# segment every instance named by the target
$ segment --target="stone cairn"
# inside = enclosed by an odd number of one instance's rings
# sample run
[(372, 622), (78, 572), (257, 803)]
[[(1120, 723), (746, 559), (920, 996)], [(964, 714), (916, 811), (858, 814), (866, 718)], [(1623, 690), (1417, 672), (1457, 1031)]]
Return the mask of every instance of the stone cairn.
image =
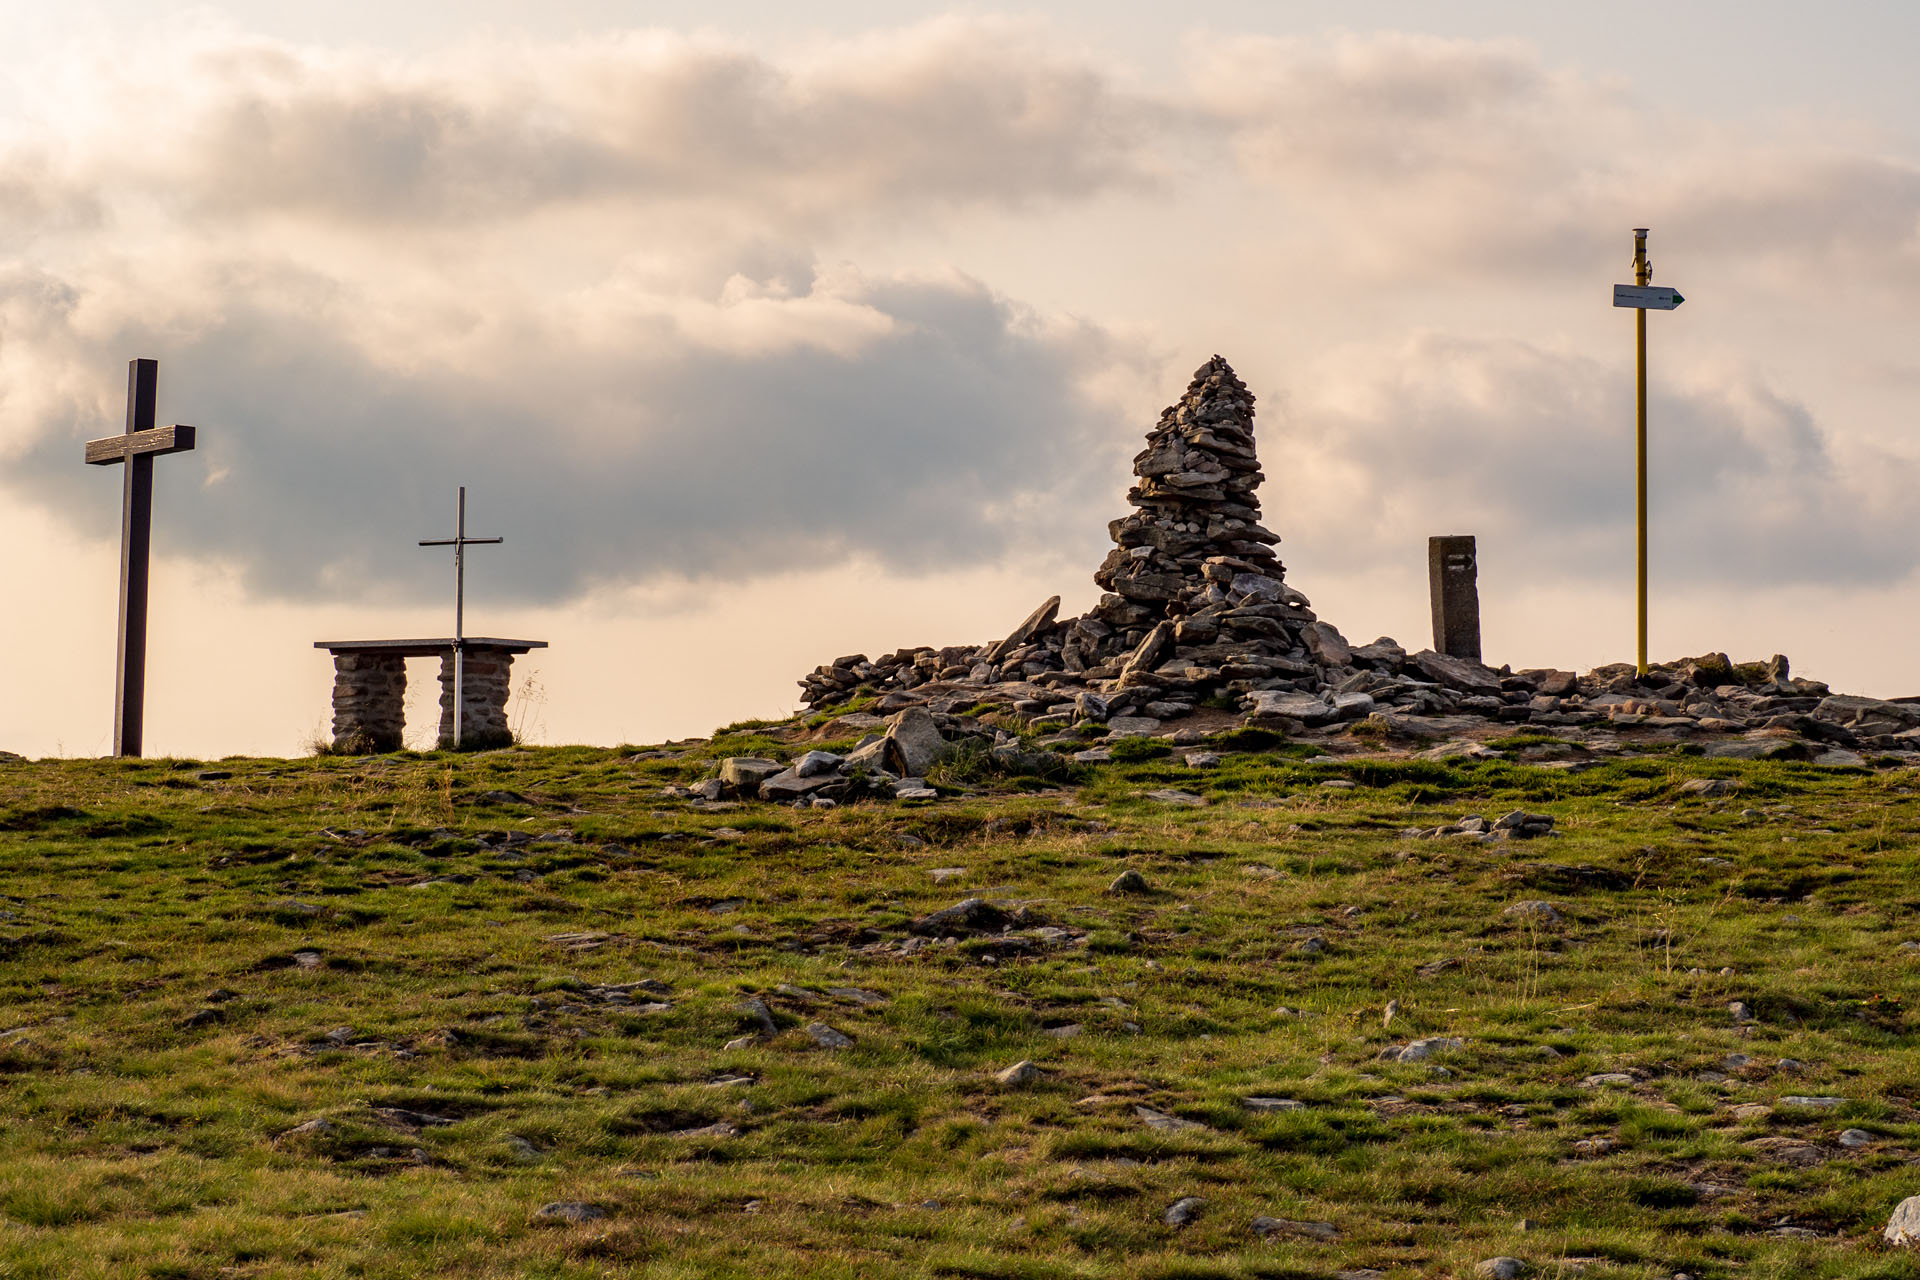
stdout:
[[(1115, 739), (1149, 734), (1192, 746), (1235, 724), (1319, 742), (1331, 755), (1400, 745), (1433, 757), (1499, 755), (1484, 743), (1522, 725), (1548, 727), (1606, 751), (1619, 750), (1623, 729), (1649, 742), (1699, 742), (1707, 757), (1809, 759), (1828, 764), (1862, 764), (1861, 750), (1920, 763), (1920, 700), (1833, 697), (1825, 684), (1791, 676), (1786, 658), (1737, 665), (1720, 653), (1657, 666), (1644, 676), (1622, 663), (1587, 672), (1498, 667), (1429, 650), (1410, 653), (1389, 637), (1353, 646), (1288, 583), (1254, 493), (1262, 478), (1255, 449), (1253, 397), (1221, 356), (1199, 368), (1183, 397), (1164, 411), (1133, 465), (1132, 512), (1109, 525), (1115, 545), (1094, 576), (1106, 593), (1087, 615), (1062, 620), (1052, 597), (1003, 639), (992, 644), (909, 648), (875, 659), (853, 654), (819, 667), (800, 681), (808, 708), (839, 707), (859, 695), (872, 700), (836, 721), (836, 729), (871, 731), (847, 757), (816, 751), (790, 765), (741, 757), (693, 791), (703, 800), (754, 798), (820, 804), (855, 795), (933, 796), (921, 774), (946, 752), (971, 739), (1003, 765), (1026, 770), (1049, 760), (1099, 761)], [(1025, 741), (1003, 727), (1010, 716), (1039, 738)], [(982, 720), (982, 708), (1000, 712), (999, 726)]]
[[(1116, 545), (1094, 576), (1108, 594), (1083, 618), (1057, 620), (1058, 598), (1051, 599), (1005, 639), (991, 646), (904, 650), (872, 662), (860, 654), (819, 668), (801, 682), (806, 704), (815, 706), (843, 698), (857, 688), (913, 688), (937, 681), (964, 680), (978, 685), (1027, 680), (1045, 689), (1093, 689), (1111, 714), (1130, 707), (1159, 719), (1177, 718), (1207, 699), (1240, 698), (1253, 692), (1318, 688), (1336, 671), (1349, 669), (1355, 654), (1336, 629), (1316, 618), (1306, 597), (1285, 583), (1283, 566), (1272, 549), (1280, 538), (1262, 525), (1255, 489), (1263, 479), (1254, 443), (1254, 398), (1224, 359), (1216, 355), (1197, 370), (1183, 398), (1165, 410), (1134, 463), (1133, 512), (1108, 526)], [(1388, 640), (1378, 652), (1363, 651), (1363, 660), (1405, 658)]]

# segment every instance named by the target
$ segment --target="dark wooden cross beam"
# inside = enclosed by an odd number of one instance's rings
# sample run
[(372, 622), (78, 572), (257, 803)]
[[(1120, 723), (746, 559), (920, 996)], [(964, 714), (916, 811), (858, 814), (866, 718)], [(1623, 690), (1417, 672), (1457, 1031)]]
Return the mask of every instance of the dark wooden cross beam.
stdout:
[(183, 425), (154, 428), (157, 382), (157, 360), (137, 359), (130, 361), (125, 435), (86, 442), (84, 459), (88, 465), (125, 464), (114, 746), (115, 756), (139, 757), (142, 749), (152, 492), (152, 461), (155, 456), (191, 450), (195, 447), (195, 428)]

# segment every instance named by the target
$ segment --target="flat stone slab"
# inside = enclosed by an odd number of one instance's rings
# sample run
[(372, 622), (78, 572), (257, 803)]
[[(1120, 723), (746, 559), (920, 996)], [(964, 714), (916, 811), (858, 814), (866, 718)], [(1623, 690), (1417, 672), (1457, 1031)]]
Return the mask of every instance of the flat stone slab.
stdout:
[[(438, 656), (453, 652), (456, 642), (453, 637), (412, 639), (344, 641), (316, 641), (314, 647), (335, 653), (362, 652), (384, 652), (406, 657)], [(469, 651), (486, 651), (519, 654), (538, 648), (549, 647), (546, 641), (507, 639), (484, 637), (466, 637), (459, 641), (459, 646)]]

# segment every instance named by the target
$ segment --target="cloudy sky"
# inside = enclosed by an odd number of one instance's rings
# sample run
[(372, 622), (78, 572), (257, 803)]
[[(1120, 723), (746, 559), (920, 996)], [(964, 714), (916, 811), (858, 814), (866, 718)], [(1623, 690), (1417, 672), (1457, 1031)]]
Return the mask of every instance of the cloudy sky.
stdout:
[[(1265, 504), (1293, 582), (1349, 637), (1426, 643), (1425, 537), (1478, 534), (1490, 659), (1570, 668), (1632, 657), (1632, 320), (1609, 305), (1638, 224), (1652, 226), (1656, 276), (1689, 302), (1652, 320), (1655, 654), (1788, 652), (1798, 670), (1865, 693), (1907, 694), (1919, 608), (1920, 104), (1910, 92), (1920, 8), (1860, 2), (1813, 28), (1787, 3), (1350, 3), (1336, 29), (1309, 3), (967, 5), (719, 0), (160, 5), (0, 4), (0, 597), (0, 749), (84, 756), (110, 747), (119, 474), (81, 465), (81, 441), (119, 431), (128, 358), (160, 359), (160, 418), (199, 426), (199, 451), (158, 461), (148, 753), (295, 752), (326, 721), (331, 668), (312, 640), (447, 633), (449, 557), (413, 544), (450, 531), (455, 485), (468, 486), (471, 532), (507, 539), (471, 555), (469, 631), (547, 639), (520, 723), (542, 741), (645, 742), (791, 708), (796, 676), (837, 654), (997, 638), (1050, 593), (1084, 609), (1140, 436), (1208, 354), (1226, 354), (1258, 396)], [(431, 663), (415, 667), (418, 734), (431, 729)]]

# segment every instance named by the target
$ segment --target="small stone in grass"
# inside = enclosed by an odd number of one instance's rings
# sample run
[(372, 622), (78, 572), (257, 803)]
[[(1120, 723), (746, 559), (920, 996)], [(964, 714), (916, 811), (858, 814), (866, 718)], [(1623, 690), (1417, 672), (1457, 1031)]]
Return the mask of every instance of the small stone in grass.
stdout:
[(1855, 1128), (1848, 1128), (1841, 1133), (1838, 1140), (1842, 1146), (1853, 1148), (1860, 1148), (1872, 1145), (1875, 1140), (1874, 1135), (1866, 1131)]
[(1253, 1231), (1264, 1238), (1281, 1235), (1303, 1237), (1326, 1242), (1334, 1241), (1338, 1236), (1337, 1230), (1332, 1223), (1285, 1220), (1262, 1215), (1255, 1218), (1251, 1225)]
[(335, 1126), (326, 1118), (315, 1118), (289, 1129), (277, 1135), (277, 1139), (324, 1137), (335, 1133)]
[(1415, 1040), (1403, 1046), (1389, 1046), (1380, 1052), (1379, 1058), (1388, 1061), (1413, 1062), (1422, 1061), (1438, 1052), (1455, 1051), (1464, 1048), (1465, 1040), (1455, 1037), (1429, 1037)]
[(852, 1038), (822, 1022), (816, 1022), (808, 1025), (805, 1029), (807, 1035), (818, 1045), (824, 1048), (837, 1050), (851, 1047), (854, 1043)]
[(606, 1218), (609, 1212), (601, 1206), (583, 1202), (553, 1202), (542, 1206), (531, 1215), (534, 1222), (579, 1224)]
[(1476, 1265), (1474, 1273), (1476, 1280), (1517, 1280), (1528, 1275), (1531, 1270), (1530, 1265), (1521, 1259), (1509, 1256), (1501, 1256), (1483, 1260)]
[(764, 1033), (773, 1034), (777, 1032), (777, 1025), (771, 1010), (764, 1000), (758, 997), (751, 997), (741, 1003), (740, 1008)]
[(1185, 1196), (1176, 1201), (1163, 1213), (1163, 1222), (1170, 1227), (1182, 1228), (1196, 1220), (1205, 1202), (1203, 1198), (1192, 1196)]
[(1011, 1087), (1019, 1087), (1036, 1083), (1044, 1078), (1044, 1072), (1030, 1060), (1023, 1060), (995, 1074), (995, 1078), (998, 1083)]
[(1152, 1129), (1163, 1132), (1204, 1132), (1208, 1126), (1141, 1105), (1136, 1105), (1134, 1109), (1136, 1116)]
[(1137, 894), (1150, 892), (1151, 888), (1144, 876), (1137, 870), (1128, 869), (1116, 877), (1108, 887), (1108, 892), (1118, 894)]

